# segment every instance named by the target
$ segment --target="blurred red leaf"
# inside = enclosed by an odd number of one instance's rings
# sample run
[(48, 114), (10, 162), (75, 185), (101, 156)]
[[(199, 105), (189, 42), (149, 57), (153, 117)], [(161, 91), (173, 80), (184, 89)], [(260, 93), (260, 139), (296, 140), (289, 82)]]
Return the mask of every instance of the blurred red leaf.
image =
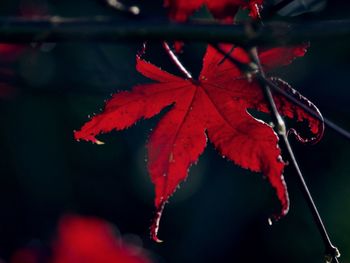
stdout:
[(33, 249), (29, 248), (25, 248), (17, 251), (12, 255), (10, 263), (39, 263), (40, 261), (40, 253), (37, 251)]
[(13, 68), (13, 66), (16, 61), (23, 52), (25, 48), (25, 45), (7, 44), (0, 44), (0, 98), (8, 98), (13, 96), (17, 91), (10, 83), (13, 79), (15, 75)]
[(0, 63), (7, 62), (11, 62), (15, 61), (18, 57), (23, 51), (24, 50), (24, 46), (23, 45), (9, 44), (0, 44)]
[[(269, 112), (260, 87), (256, 80), (250, 80), (233, 64), (214, 49), (209, 46), (203, 61), (203, 67), (198, 80), (180, 78), (164, 71), (137, 56), (137, 70), (145, 76), (160, 83), (135, 86), (130, 92), (120, 92), (112, 97), (106, 104), (104, 111), (87, 122), (80, 131), (75, 131), (75, 138), (100, 143), (95, 137), (98, 134), (127, 128), (142, 118), (147, 119), (159, 113), (164, 107), (172, 105), (170, 109), (161, 120), (151, 135), (148, 144), (148, 169), (155, 187), (155, 205), (157, 209), (157, 214), (152, 227), (152, 236), (156, 241), (160, 217), (165, 204), (177, 187), (186, 177), (190, 166), (197, 161), (207, 144), (207, 136), (221, 154), (238, 165), (256, 172), (262, 172), (268, 179), (276, 191), (282, 207), (277, 216), (285, 215), (289, 208), (288, 194), (282, 173), (285, 165), (281, 159), (277, 136), (269, 125), (255, 118), (248, 113), (246, 109), (255, 109), (265, 112)], [(267, 70), (283, 65), (289, 64), (296, 56), (303, 56), (306, 51), (306, 46), (302, 45), (297, 47), (260, 50), (259, 54), (263, 68)], [(281, 114), (299, 121), (307, 120), (312, 133), (317, 135), (322, 132), (320, 128), (320, 122), (283, 98), (275, 95), (276, 103)], [(249, 63), (249, 57), (242, 48), (237, 47), (232, 50), (232, 45), (221, 45), (227, 52), (232, 51), (231, 56), (244, 63)], [(277, 82), (289, 91), (286, 83)]]
[(100, 219), (89, 217), (65, 216), (59, 223), (57, 238), (53, 245), (52, 263), (135, 263), (150, 263), (146, 256), (140, 253), (140, 251), (123, 243), (115, 234), (111, 225)]

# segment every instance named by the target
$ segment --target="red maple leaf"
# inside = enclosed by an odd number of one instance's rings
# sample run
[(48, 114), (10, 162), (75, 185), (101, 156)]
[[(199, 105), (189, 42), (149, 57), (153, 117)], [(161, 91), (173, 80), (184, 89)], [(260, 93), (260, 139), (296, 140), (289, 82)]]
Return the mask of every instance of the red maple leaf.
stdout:
[(186, 21), (192, 14), (202, 6), (206, 6), (213, 16), (218, 19), (227, 21), (232, 22), (237, 12), (240, 7), (250, 10), (250, 14), (254, 19), (259, 17), (260, 10), (262, 7), (263, 0), (251, 0), (247, 1), (243, 0), (190, 0), (192, 1), (184, 0), (165, 0), (164, 3), (165, 7), (169, 8), (169, 14), (171, 18), (177, 21), (182, 22)]
[[(116, 94), (107, 102), (103, 113), (95, 116), (83, 126), (81, 130), (75, 132), (75, 138), (100, 143), (95, 137), (98, 134), (127, 128), (142, 118), (147, 119), (159, 113), (164, 107), (172, 105), (170, 111), (165, 114), (151, 135), (147, 146), (148, 150), (148, 169), (152, 180), (155, 185), (155, 205), (157, 209), (157, 213), (152, 229), (152, 236), (156, 241), (160, 217), (165, 204), (180, 183), (186, 178), (189, 167), (196, 162), (199, 156), (206, 148), (207, 136), (221, 154), (238, 165), (256, 172), (262, 172), (268, 179), (276, 191), (282, 207), (280, 215), (285, 215), (289, 208), (288, 194), (282, 173), (285, 165), (280, 156), (280, 150), (278, 146), (278, 137), (269, 125), (249, 114), (246, 109), (255, 109), (265, 112), (269, 111), (260, 87), (256, 80), (249, 81), (246, 75), (240, 71), (238, 67), (226, 59), (213, 48), (208, 46), (203, 62), (203, 67), (198, 80), (181, 78), (164, 71), (137, 56), (137, 70), (145, 76), (158, 82), (153, 84), (140, 85), (135, 87), (130, 91), (120, 92)], [(268, 50), (260, 50), (259, 55), (262, 65), (265, 70), (288, 64), (297, 56), (303, 56), (306, 51), (306, 45), (296, 47), (276, 48)], [(308, 121), (312, 133), (317, 135), (321, 133), (320, 122), (308, 115), (303, 111), (283, 98), (275, 95), (277, 107), (282, 115), (302, 121)], [(243, 49), (236, 47), (230, 55), (243, 63), (251, 61)], [(285, 82), (277, 81), (289, 92), (290, 88)], [(222, 46), (228, 51), (232, 46)]]
[(138, 248), (137, 252), (133, 247), (123, 244), (122, 240), (115, 236), (111, 225), (100, 219), (91, 217), (65, 216), (60, 222), (58, 230), (58, 235), (53, 247), (53, 253), (51, 263), (122, 263), (150, 263), (146, 256), (141, 253)]

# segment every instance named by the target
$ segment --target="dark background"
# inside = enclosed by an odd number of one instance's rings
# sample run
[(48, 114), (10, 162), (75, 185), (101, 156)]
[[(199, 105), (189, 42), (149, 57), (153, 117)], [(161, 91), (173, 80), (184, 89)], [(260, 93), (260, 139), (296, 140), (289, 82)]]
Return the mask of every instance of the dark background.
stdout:
[[(145, 144), (150, 132), (164, 112), (151, 120), (143, 121), (125, 131), (112, 133), (99, 137), (107, 143), (102, 146), (73, 141), (73, 129), (79, 129), (87, 119), (87, 115), (100, 111), (106, 99), (115, 91), (130, 89), (134, 84), (148, 82), (135, 71), (135, 55), (142, 43), (118, 43), (112, 44), (90, 43), (60, 43), (54, 44), (33, 43), (10, 65), (0, 62), (2, 68), (12, 70), (14, 76), (0, 75), (0, 79), (12, 87), (15, 93), (0, 98), (0, 255), (6, 262), (15, 250), (28, 246), (47, 248), (54, 235), (58, 219), (66, 213), (98, 216), (115, 224), (123, 236), (151, 251), (155, 262), (323, 262), (323, 243), (296, 182), (294, 170), (287, 166), (285, 173), (291, 201), (291, 209), (287, 216), (272, 226), (268, 226), (267, 219), (278, 206), (274, 191), (262, 176), (240, 168), (220, 157), (210, 143), (196, 166), (192, 166), (188, 179), (171, 199), (165, 210), (159, 235), (165, 242), (159, 245), (150, 240), (148, 230), (153, 213), (153, 187), (147, 174)], [(349, 191), (350, 181), (350, 142), (327, 128), (324, 139), (315, 146), (304, 146), (291, 139), (297, 158), (332, 239), (342, 253), (341, 262), (350, 262), (350, 204)], [(330, 39), (323, 42), (313, 42), (306, 56), (276, 73), (317, 104), (323, 115), (350, 130), (350, 92), (348, 79), (350, 70), (350, 38), (335, 42)], [(121, 19), (127, 19), (94, 0), (19, 1), (1, 0), (0, 15), (58, 15), (67, 16), (112, 15)], [(331, 0), (321, 12), (303, 15), (305, 21), (315, 19), (349, 19), (350, 1)], [(199, 72), (205, 44), (192, 44), (185, 47), (182, 59), (192, 72)], [(161, 1), (139, 1), (131, 2), (139, 5), (146, 15), (156, 19), (166, 15)], [(158, 44), (153, 42), (149, 58), (171, 71), (176, 73)]]

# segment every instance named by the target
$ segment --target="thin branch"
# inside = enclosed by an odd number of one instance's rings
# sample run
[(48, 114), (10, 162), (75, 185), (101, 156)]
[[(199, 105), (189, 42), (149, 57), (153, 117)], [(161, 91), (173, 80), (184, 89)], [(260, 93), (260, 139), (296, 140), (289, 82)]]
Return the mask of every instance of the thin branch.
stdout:
[[(257, 74), (256, 76), (258, 80), (269, 86), (271, 88), (276, 92), (283, 96), (288, 100), (299, 107), (312, 116), (320, 121), (324, 122), (326, 126), (330, 128), (346, 139), (350, 141), (350, 132), (349, 132), (325, 117), (320, 116), (320, 114), (311, 108), (301, 102), (270, 80), (261, 74)], [(243, 63), (237, 60), (231, 56), (227, 56), (227, 52), (223, 51), (218, 45), (214, 44), (212, 46), (220, 53), (233, 63), (243, 72), (252, 72), (257, 69), (251, 67), (251, 65)]]
[(174, 53), (171, 49), (166, 41), (164, 41), (163, 40), (162, 45), (168, 55), (172, 61), (184, 76), (188, 79), (192, 79), (192, 75), (191, 74), (183, 65), (180, 61), (179, 59)]
[[(313, 216), (315, 222), (317, 226), (323, 240), (325, 248), (325, 254), (327, 262), (338, 262), (338, 257), (340, 257), (340, 254), (338, 250), (332, 243), (322, 220), (308, 188), (294, 154), (288, 139), (286, 132), (286, 126), (283, 119), (278, 111), (275, 103), (269, 86), (264, 82), (260, 81), (261, 86), (266, 100), (267, 100), (274, 123), (278, 134), (285, 146), (288, 152), (289, 158), (297, 173), (297, 178), (305, 199)], [(250, 54), (253, 61), (258, 65), (259, 71), (261, 78), (266, 78), (258, 57), (257, 48), (251, 48)]]
[(232, 47), (230, 49), (223, 57), (219, 62), (218, 65), (220, 65), (225, 62), (225, 60), (229, 57), (230, 57), (236, 46), (234, 45), (232, 45)]
[(320, 40), (333, 42), (344, 37), (350, 37), (350, 20), (328, 21), (320, 21), (305, 23), (269, 22), (263, 25), (254, 26), (250, 23), (235, 25), (226, 25), (210, 23), (196, 23), (178, 24), (165, 21), (156, 21), (142, 20), (122, 22), (109, 17), (72, 18), (54, 17), (30, 19), (25, 18), (5, 17), (0, 17), (0, 41), (10, 43), (21, 43), (37, 41), (55, 42), (74, 41), (94, 41), (113, 42), (117, 41), (172, 40), (194, 41), (211, 42), (215, 43), (222, 42), (230, 42), (241, 46), (294, 44), (305, 41)]

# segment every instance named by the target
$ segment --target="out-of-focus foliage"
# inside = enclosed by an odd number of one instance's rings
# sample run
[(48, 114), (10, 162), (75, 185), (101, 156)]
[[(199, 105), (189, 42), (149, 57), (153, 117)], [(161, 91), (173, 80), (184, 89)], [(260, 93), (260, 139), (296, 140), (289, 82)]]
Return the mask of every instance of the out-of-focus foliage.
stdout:
[(57, 230), (56, 236), (50, 246), (49, 250), (42, 249), (28, 246), (15, 252), (11, 258), (10, 263), (98, 263), (102, 262), (107, 263), (151, 263), (146, 254), (147, 253), (135, 244), (129, 244), (118, 236), (113, 226), (107, 222), (98, 218), (92, 217), (84, 217), (73, 215), (64, 215), (60, 221)]

